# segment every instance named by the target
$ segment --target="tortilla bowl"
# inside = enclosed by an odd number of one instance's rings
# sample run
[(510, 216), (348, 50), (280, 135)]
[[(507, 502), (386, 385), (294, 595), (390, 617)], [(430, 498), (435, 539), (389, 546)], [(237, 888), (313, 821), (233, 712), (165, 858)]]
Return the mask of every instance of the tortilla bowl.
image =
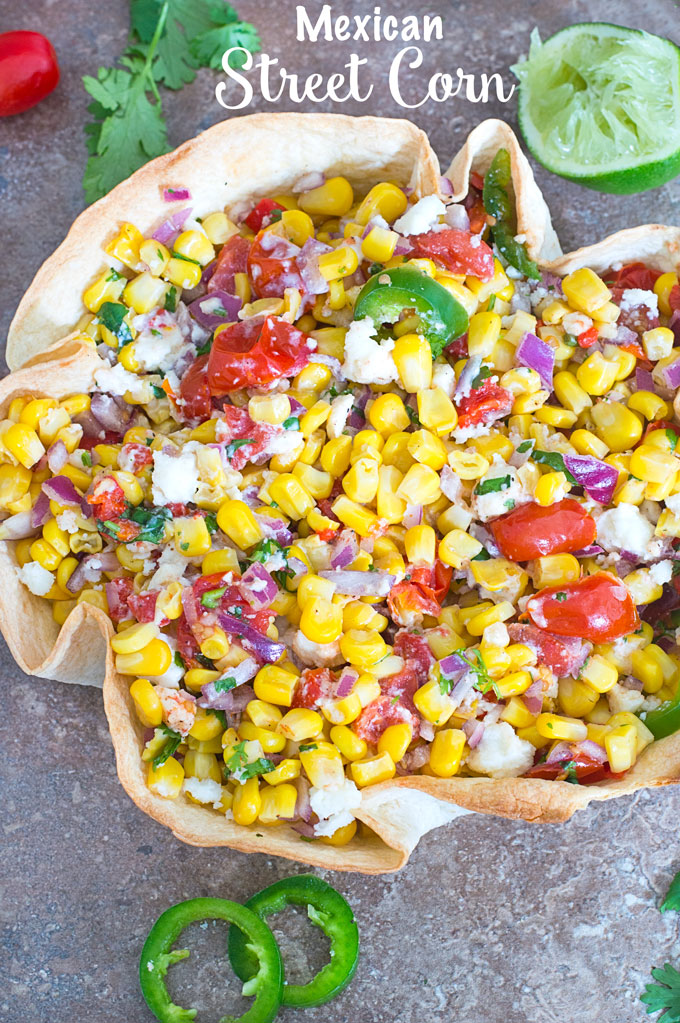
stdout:
[[(196, 214), (282, 191), (311, 170), (345, 174), (360, 189), (382, 176), (412, 187), (417, 195), (437, 192), (442, 185), (438, 162), (423, 133), (406, 121), (326, 115), (277, 114), (246, 117), (222, 123), (168, 155), (153, 161), (80, 216), (56, 253), (44, 264), (24, 297), (10, 329), (8, 360), (17, 370), (0, 383), (0, 412), (19, 394), (61, 397), (91, 388), (102, 360), (90, 343), (75, 332), (59, 340), (84, 311), (80, 295), (103, 258), (103, 248), (122, 220), (130, 220), (147, 230), (163, 215), (162, 187), (189, 187)], [(19, 665), (28, 673), (69, 682), (101, 685), (121, 782), (137, 806), (188, 844), (262, 852), (337, 870), (383, 873), (400, 869), (424, 833), (471, 811), (533, 821), (562, 822), (590, 802), (676, 781), (680, 778), (680, 733), (651, 744), (624, 778), (587, 786), (530, 778), (512, 778), (403, 776), (363, 790), (357, 818), (366, 825), (348, 845), (339, 847), (306, 841), (288, 825), (246, 828), (181, 796), (169, 802), (148, 790), (141, 756), (144, 730), (134, 714), (128, 678), (117, 673), (109, 644), (112, 623), (100, 609), (78, 604), (61, 629), (53, 620), (49, 603), (29, 593), (17, 580), (12, 546), (0, 542), (0, 568), (7, 582), (0, 593), (0, 626)], [(680, 229), (655, 225), (627, 230), (593, 246), (562, 257), (546, 206), (511, 128), (499, 121), (485, 121), (473, 131), (447, 172), (456, 199), (466, 195), (470, 172), (485, 173), (498, 147), (510, 150), (519, 232), (525, 235), (530, 256), (551, 272), (564, 275), (581, 264), (598, 270), (639, 259), (663, 271), (676, 268), (680, 259)], [(278, 156), (273, 166), (262, 165), (262, 148)]]

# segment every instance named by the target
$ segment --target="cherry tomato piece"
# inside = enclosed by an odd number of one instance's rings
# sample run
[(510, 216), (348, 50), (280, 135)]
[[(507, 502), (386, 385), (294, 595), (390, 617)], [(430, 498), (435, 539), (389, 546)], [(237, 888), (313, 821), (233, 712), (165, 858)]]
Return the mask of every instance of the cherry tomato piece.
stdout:
[(492, 249), (480, 239), (475, 246), (469, 232), (454, 228), (445, 228), (440, 231), (430, 231), (414, 236), (409, 239), (414, 248), (414, 255), (423, 258), (429, 258), (452, 273), (471, 275), (483, 280), (490, 280), (494, 274), (494, 259)]
[(397, 584), (391, 588), (387, 601), (392, 618), (399, 623), (406, 626), (414, 624), (416, 616), (429, 615), (436, 617), (441, 613), (441, 607), (435, 599), (433, 590), (429, 586), (405, 581)]
[(295, 288), (304, 296), (306, 291), (296, 258), (300, 250), (288, 240), (273, 232), (264, 230), (259, 232), (251, 244), (247, 261), (248, 272), (254, 294), (259, 298), (272, 297), (283, 297), (286, 288)]
[(475, 388), (457, 403), (458, 419), (458, 429), (479, 425), (487, 425), (507, 415), (511, 412), (514, 401), (512, 394), (504, 388), (486, 379), (479, 387)]
[(250, 242), (245, 238), (239, 235), (233, 235), (223, 246), (217, 258), (215, 269), (206, 287), (209, 293), (218, 290), (223, 290), (230, 294), (234, 294), (235, 273), (245, 273), (247, 269), (248, 254), (250, 250)]
[(598, 341), (599, 334), (599, 330), (597, 326), (594, 325), (582, 332), (577, 337), (577, 342), (580, 348), (589, 348)]
[(548, 630), (557, 635), (580, 637), (596, 643), (606, 643), (636, 631), (640, 624), (638, 613), (629, 590), (621, 579), (607, 572), (599, 572), (570, 584), (546, 588), (530, 598), (526, 609), (532, 622), (539, 628)]
[(276, 211), (285, 212), (285, 207), (273, 200), (268, 198), (264, 198), (258, 203), (245, 219), (245, 224), (254, 232), (259, 232), (262, 228), (270, 225), (274, 219), (279, 219), (272, 216)]
[(54, 48), (47, 38), (39, 33), (31, 31), (13, 31), (0, 34), (0, 116), (8, 116), (24, 112), (40, 102), (55, 89), (59, 81), (59, 69)]
[(286, 321), (275, 316), (269, 316), (264, 319), (257, 317), (231, 324), (216, 335), (208, 360), (208, 384), (212, 395), (221, 396), (243, 387), (258, 387), (280, 378), (294, 376), (307, 364), (310, 354), (307, 335)]
[(549, 667), (557, 678), (576, 675), (585, 662), (592, 649), (591, 645), (576, 637), (557, 636), (533, 625), (524, 623), (511, 623), (508, 628), (511, 642), (527, 646), (537, 654), (538, 664)]
[(612, 280), (608, 274), (606, 277), (607, 281), (611, 280), (610, 288), (653, 290), (656, 281), (662, 272), (653, 269), (640, 262), (624, 265), (613, 276)]
[(551, 554), (568, 553), (587, 547), (594, 542), (597, 529), (595, 520), (578, 501), (568, 498), (546, 507), (534, 503), (523, 505), (492, 521), (489, 526), (504, 557), (514, 561), (526, 561)]
[(204, 354), (192, 364), (183, 376), (180, 383), (180, 394), (181, 402), (178, 406), (178, 410), (184, 418), (205, 420), (210, 418), (212, 410), (212, 402), (207, 372), (208, 356)]

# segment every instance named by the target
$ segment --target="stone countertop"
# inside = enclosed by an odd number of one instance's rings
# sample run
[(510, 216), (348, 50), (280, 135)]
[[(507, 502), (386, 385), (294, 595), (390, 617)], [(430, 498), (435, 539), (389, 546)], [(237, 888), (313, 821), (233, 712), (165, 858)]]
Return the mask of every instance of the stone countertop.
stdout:
[[(349, 898), (359, 920), (363, 952), (355, 981), (331, 1007), (310, 1010), (304, 1020), (361, 1023), (411, 1023), (420, 1018), (490, 1023), (534, 1021), (638, 1023), (645, 1017), (638, 999), (652, 966), (679, 960), (675, 914), (661, 915), (656, 909), (680, 860), (676, 845), (679, 794), (672, 790), (642, 793), (588, 809), (566, 824), (541, 826), (470, 815), (424, 838), (401, 874), (377, 878), (323, 873)], [(100, 691), (26, 678), (1, 646), (0, 682), (4, 712), (0, 720), (0, 828), (3, 834), (0, 909), (3, 954), (0, 960), (0, 1019), (9, 1023), (62, 1023), (78, 1017), (93, 1023), (148, 1019), (135, 974), (142, 941), (153, 919), (174, 901), (205, 894), (241, 899), (297, 869), (293, 864), (266, 856), (184, 846), (134, 807), (117, 782)], [(0, 0), (0, 29), (33, 28), (49, 34), (59, 55), (63, 79), (56, 93), (32, 112), (0, 123), (0, 204), (5, 231), (0, 339), (28, 282), (82, 207), (81, 178), (85, 158), (82, 131), (87, 101), (79, 77), (113, 61), (125, 44), (129, 9), (125, 0), (96, 4), (73, 0), (33, 0), (21, 14), (11, 0)], [(403, 77), (406, 96), (415, 103), (433, 71), (501, 72), (509, 83), (508, 66), (525, 48), (535, 23), (545, 35), (579, 20), (613, 21), (680, 38), (674, 0), (649, 0), (643, 9), (631, 0), (499, 0), (417, 3), (384, 3), (384, 13), (441, 13), (445, 18), (445, 40), (424, 45), (424, 67)], [(402, 43), (298, 43), (295, 38), (295, 3), (252, 0), (239, 10), (260, 28), (264, 49), (290, 71), (338, 70), (353, 50), (369, 58), (375, 89), (369, 103), (343, 103), (340, 112), (405, 116), (387, 92), (387, 68)], [(536, 169), (565, 251), (635, 223), (680, 223), (679, 182), (638, 197), (601, 197)], [(429, 134), (444, 167), (478, 119), (494, 115), (515, 123), (515, 102), (478, 104), (456, 99), (440, 104), (429, 102), (409, 114)], [(205, 1009), (199, 1020), (242, 1009), (228, 994), (211, 1005), (204, 992), (220, 977), (222, 932), (199, 933), (201, 955), (176, 968), (174, 994)], [(213, 97), (216, 76), (206, 71), (180, 93), (163, 95), (171, 142), (177, 144), (213, 123), (224, 113)], [(297, 968), (319, 943), (290, 916), (281, 923)], [(356, 0), (333, 4), (335, 13), (363, 13), (370, 8)], [(332, 110), (331, 103), (302, 105), (302, 109)], [(249, 110), (271, 109), (260, 98)], [(303, 1019), (287, 1009), (281, 1020)], [(310, 14), (321, 6), (308, 0)]]

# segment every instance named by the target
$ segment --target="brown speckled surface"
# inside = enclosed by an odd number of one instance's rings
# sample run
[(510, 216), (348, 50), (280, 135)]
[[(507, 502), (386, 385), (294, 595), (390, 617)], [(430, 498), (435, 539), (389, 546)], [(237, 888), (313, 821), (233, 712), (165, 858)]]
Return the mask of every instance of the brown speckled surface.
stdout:
[[(354, 984), (331, 1006), (300, 1014), (284, 1011), (280, 1019), (364, 1023), (467, 1020), (471, 1023), (597, 1023), (638, 1023), (645, 1017), (638, 998), (652, 965), (680, 960), (676, 915), (661, 916), (656, 907), (680, 861), (677, 826), (680, 793), (662, 790), (594, 807), (563, 826), (538, 826), (471, 816), (424, 838), (404, 872), (379, 879), (327, 875), (352, 901), (361, 930), (363, 954)], [(0, 1020), (7, 1023), (150, 1021), (139, 994), (135, 971), (143, 938), (156, 915), (173, 901), (204, 894), (240, 899), (296, 869), (286, 861), (183, 846), (136, 810), (117, 784), (99, 691), (22, 677), (3, 646), (0, 662), (0, 824), (2, 859), (0, 874)], [(112, 60), (126, 42), (127, 1), (35, 0), (23, 5), (0, 0), (0, 30), (31, 27), (48, 33), (58, 50), (63, 82), (47, 103), (21, 117), (0, 121), (0, 206), (4, 231), (0, 339), (32, 274), (62, 237), (82, 205), (83, 125), (87, 100), (79, 77)], [(671, 0), (550, 0), (398, 2), (381, 4), (389, 13), (442, 13), (447, 21), (443, 42), (426, 45), (425, 70), (504, 71), (525, 47), (534, 23), (547, 35), (566, 24), (584, 19), (614, 21), (680, 38), (678, 8)], [(401, 44), (297, 43), (294, 37), (294, 3), (254, 1), (239, 8), (261, 28), (265, 49), (291, 71), (338, 69), (352, 50), (370, 58), (375, 91), (368, 104), (343, 104), (342, 112), (404, 115), (387, 94), (387, 66)], [(613, 230), (642, 222), (680, 222), (679, 182), (643, 196), (611, 199), (578, 188), (537, 171), (565, 248), (592, 241)], [(455, 99), (443, 104), (427, 103), (411, 115), (429, 133), (444, 166), (473, 124), (489, 113), (514, 121), (514, 103), (482, 106)], [(212, 1021), (227, 1011), (242, 1012), (237, 999), (203, 997), (222, 975), (222, 934), (200, 934), (204, 955), (178, 967), (172, 993), (205, 1007), (198, 1020)], [(221, 118), (213, 93), (216, 77), (205, 72), (180, 94), (163, 96), (172, 141), (175, 145)], [(357, 13), (373, 6), (347, 0), (333, 5), (337, 13)], [(414, 98), (423, 81), (423, 68), (407, 81)], [(298, 928), (288, 920), (281, 927), (291, 937)], [(268, 108), (260, 99), (250, 110)]]

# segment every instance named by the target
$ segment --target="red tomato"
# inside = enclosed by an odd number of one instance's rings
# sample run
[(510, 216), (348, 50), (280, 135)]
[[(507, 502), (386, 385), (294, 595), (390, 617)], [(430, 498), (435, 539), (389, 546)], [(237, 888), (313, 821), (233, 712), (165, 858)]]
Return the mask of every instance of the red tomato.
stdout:
[(599, 572), (569, 584), (547, 588), (532, 596), (528, 602), (527, 611), (531, 620), (537, 627), (548, 630), (558, 635), (584, 638), (596, 643), (609, 642), (635, 631), (641, 623), (632, 597), (624, 582), (618, 577), (606, 572)]
[(36, 105), (56, 88), (59, 81), (59, 70), (54, 48), (47, 38), (39, 33), (30, 31), (14, 31), (0, 34), (0, 116), (7, 116), (21, 113)]
[(448, 345), (445, 349), (445, 354), (456, 360), (468, 357), (468, 334), (466, 333)]
[(630, 289), (653, 290), (656, 281), (662, 272), (647, 267), (641, 261), (624, 266), (613, 275), (613, 280), (608, 274), (606, 279), (613, 281), (609, 286), (613, 288)]
[(280, 429), (270, 424), (253, 421), (246, 410), (233, 406), (225, 405), (223, 412), (223, 418), (224, 426), (220, 435), (221, 439), (231, 442), (237, 440), (247, 439), (253, 442), (236, 448), (229, 458), (230, 463), (234, 469), (240, 470), (249, 462), (256, 463), (266, 457), (266, 450), (271, 438), (281, 433)]
[(529, 624), (513, 623), (507, 627), (512, 642), (526, 645), (537, 653), (538, 663), (551, 669), (558, 678), (576, 675), (585, 662), (592, 648), (590, 644), (576, 637), (560, 637)]
[(233, 235), (225, 244), (219, 253), (215, 270), (207, 286), (207, 291), (212, 292), (216, 290), (222, 290), (230, 294), (234, 294), (234, 282), (236, 273), (246, 273), (248, 254), (250, 250), (250, 244), (249, 240), (239, 235)]
[(126, 509), (126, 501), (124, 491), (118, 482), (111, 476), (102, 476), (95, 485), (93, 493), (87, 496), (87, 501), (93, 508), (93, 516), (100, 521), (118, 519)]
[(675, 284), (672, 288), (669, 294), (669, 304), (672, 311), (680, 311), (680, 284)]
[(577, 340), (578, 345), (582, 348), (589, 348), (598, 341), (599, 331), (597, 326), (594, 325), (589, 328), (578, 335)]
[(313, 709), (325, 700), (333, 700), (335, 684), (333, 675), (329, 668), (322, 668), (318, 669), (304, 669), (296, 686), (291, 706), (297, 708), (303, 707)]
[(353, 724), (353, 730), (368, 742), (376, 743), (386, 728), (391, 725), (406, 722), (410, 724), (414, 738), (419, 734), (420, 719), (413, 704), (413, 696), (420, 684), (415, 665), (408, 662), (401, 671), (380, 681), (381, 695), (369, 704)]
[(212, 403), (207, 371), (208, 363), (208, 355), (203, 355), (196, 360), (183, 375), (180, 384), (180, 403), (176, 406), (184, 419), (198, 419), (202, 421), (210, 418), (212, 410)]
[(248, 257), (248, 271), (253, 290), (257, 297), (283, 297), (286, 288), (296, 288), (305, 296), (305, 289), (296, 259), (299, 249), (287, 240), (271, 231), (261, 231), (255, 238), (251, 245)]
[(430, 590), (435, 600), (440, 604), (448, 593), (453, 573), (453, 569), (437, 559), (434, 565), (427, 565), (409, 566), (410, 581)]
[(597, 529), (595, 521), (577, 500), (565, 499), (550, 506), (544, 507), (534, 503), (522, 505), (488, 524), (503, 556), (514, 561), (526, 561), (551, 554), (567, 553), (579, 550), (594, 542)]
[(483, 280), (490, 280), (494, 274), (494, 259), (492, 249), (480, 239), (475, 245), (469, 232), (453, 228), (446, 228), (440, 231), (431, 231), (411, 237), (410, 240), (415, 250), (414, 255), (423, 258), (428, 258), (453, 273), (471, 275)]
[(394, 642), (394, 653), (403, 658), (416, 673), (419, 685), (427, 681), (429, 670), (435, 659), (424, 636), (418, 636), (402, 628), (396, 635)]
[(639, 368), (647, 369), (651, 371), (653, 367), (653, 363), (647, 358), (641, 345), (635, 341), (625, 344), (617, 346), (622, 350), (634, 355), (638, 362)]
[(403, 581), (392, 587), (388, 596), (387, 601), (392, 618), (401, 625), (411, 625), (423, 615), (439, 616), (441, 609), (439, 603), (435, 600), (432, 589), (419, 584)]
[(117, 577), (106, 583), (106, 591), (109, 617), (116, 623), (129, 619), (132, 615), (128, 604), (128, 598), (133, 592), (134, 583), (132, 578), (128, 577)]
[(642, 445), (650, 434), (659, 430), (671, 430), (676, 436), (680, 436), (680, 429), (677, 424), (664, 420), (657, 420), (648, 423), (641, 439), (638, 444), (638, 446)]
[(264, 227), (269, 226), (274, 218), (270, 215), (277, 210), (284, 212), (286, 208), (272, 199), (264, 198), (258, 203), (245, 219), (245, 223), (252, 231), (256, 233)]
[(588, 753), (583, 751), (578, 743), (569, 744), (569, 751), (565, 750), (563, 758), (552, 764), (542, 763), (536, 764), (526, 772), (526, 777), (540, 778), (552, 780), (558, 779), (565, 780), (576, 777), (579, 782), (586, 780), (588, 784), (612, 776), (607, 765), (592, 757)]
[[(618, 327), (624, 326), (640, 334), (646, 331), (659, 326), (659, 318), (648, 305), (642, 303), (621, 309), (617, 322)], [(625, 290), (630, 290), (630, 285), (625, 288), (617, 287), (612, 288), (612, 301), (619, 307)], [(651, 288), (641, 290), (651, 290)]]
[(307, 335), (288, 322), (275, 316), (269, 316), (264, 319), (254, 318), (238, 322), (227, 327), (215, 337), (208, 361), (208, 384), (213, 395), (222, 396), (236, 389), (261, 386), (283, 377), (295, 376), (308, 362), (310, 350), (307, 346)]
[(468, 213), (470, 224), (470, 232), (474, 234), (479, 234), (486, 225), (487, 221), (487, 216), (483, 201), (483, 178), (475, 172), (472, 172), (470, 176), (470, 187), (467, 195), (464, 201), (464, 205)]
[(129, 464), (131, 472), (136, 473), (146, 466), (151, 464), (153, 460), (153, 452), (147, 445), (136, 442), (131, 442), (123, 445), (121, 452), (121, 459)]
[(480, 386), (474, 389), (457, 403), (459, 429), (484, 424), (489, 424), (507, 415), (511, 412), (514, 401), (512, 394), (504, 388), (486, 379)]
[[(141, 623), (147, 623), (154, 622), (155, 618), (157, 598), (160, 591), (151, 591), (138, 594), (131, 594), (128, 598), (128, 605), (137, 621)], [(157, 624), (163, 626), (169, 624), (169, 620), (163, 616)]]

